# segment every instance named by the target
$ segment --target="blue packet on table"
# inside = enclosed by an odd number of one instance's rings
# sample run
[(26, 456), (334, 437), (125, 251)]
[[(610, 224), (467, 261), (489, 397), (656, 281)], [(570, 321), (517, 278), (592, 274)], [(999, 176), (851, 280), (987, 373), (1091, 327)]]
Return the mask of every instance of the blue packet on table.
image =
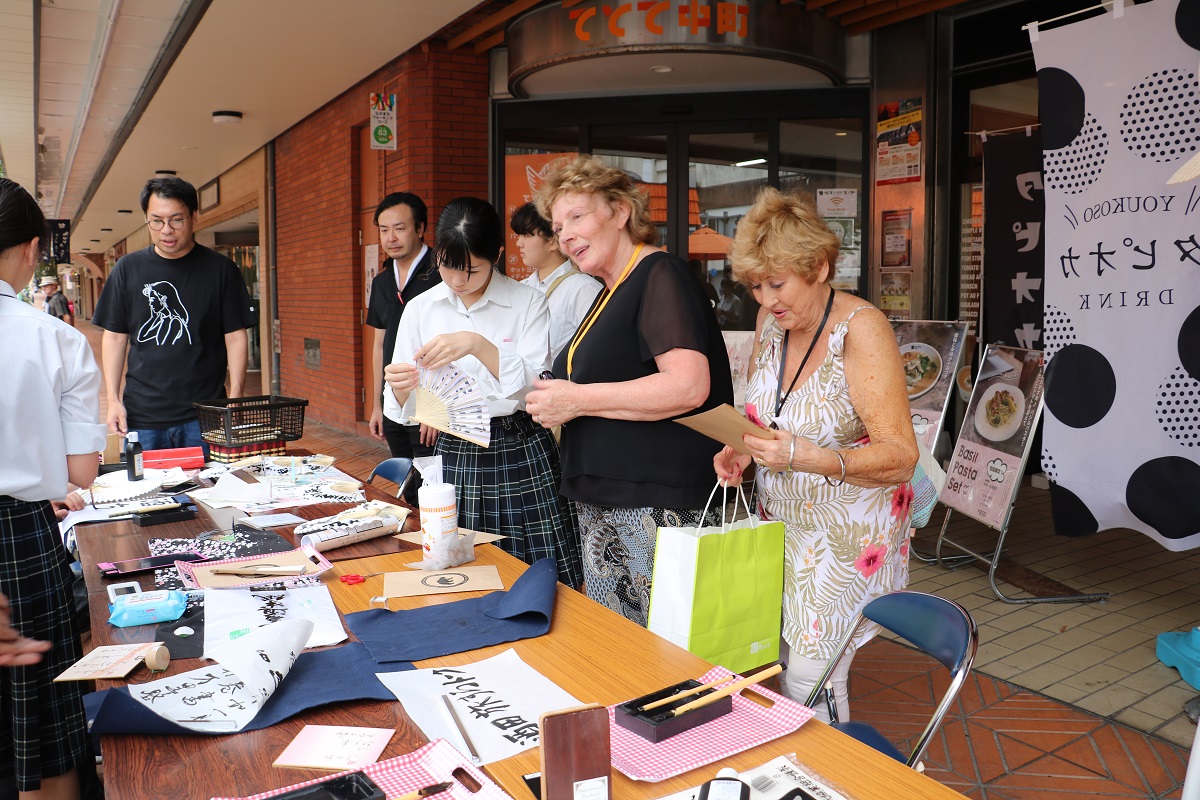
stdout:
[(187, 607), (187, 592), (175, 590), (157, 590), (153, 591), (118, 596), (110, 606), (110, 614), (109, 623), (119, 627), (128, 627), (180, 619)]

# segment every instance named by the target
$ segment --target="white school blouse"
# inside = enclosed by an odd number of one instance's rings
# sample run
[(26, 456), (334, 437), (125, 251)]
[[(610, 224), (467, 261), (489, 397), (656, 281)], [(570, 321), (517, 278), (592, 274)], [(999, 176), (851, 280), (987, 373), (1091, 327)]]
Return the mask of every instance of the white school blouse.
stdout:
[[(487, 399), (489, 411), (493, 418), (507, 416), (524, 409), (524, 398), (541, 371), (550, 368), (549, 336), (551, 317), (544, 294), (494, 271), (482, 296), (468, 309), (445, 283), (438, 284), (410, 301), (398, 328), (396, 342), (390, 363), (413, 363), (415, 352), (435, 335), (468, 331), (478, 333), (496, 345), (499, 351), (500, 377), (493, 376), (477, 358), (468, 355), (455, 363), (479, 382)], [(413, 394), (402, 408), (390, 390), (384, 393), (384, 415), (394, 421), (405, 425), (414, 408)]]
[(0, 494), (31, 502), (65, 497), (68, 484), (66, 456), (100, 452), (105, 446), (106, 427), (98, 422), (101, 375), (86, 337), (72, 326), (17, 299), (11, 286), (0, 280), (0, 364), (4, 364), (4, 379), (0, 387)]
[[(551, 363), (568, 344), (603, 287), (599, 281), (590, 275), (581, 272), (563, 279), (548, 298), (551, 316)], [(560, 276), (567, 275), (574, 267), (570, 261), (566, 261), (552, 272), (545, 280), (541, 280), (536, 270), (523, 280), (523, 284), (539, 290), (545, 294)]]

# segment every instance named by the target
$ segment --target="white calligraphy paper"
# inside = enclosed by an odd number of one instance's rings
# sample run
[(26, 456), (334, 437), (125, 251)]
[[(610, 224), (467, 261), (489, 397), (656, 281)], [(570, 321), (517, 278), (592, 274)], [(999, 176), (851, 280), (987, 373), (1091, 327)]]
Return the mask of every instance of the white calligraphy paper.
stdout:
[(283, 620), (307, 619), (313, 623), (313, 630), (304, 647), (309, 648), (334, 645), (346, 640), (346, 633), (327, 587), (321, 585), (269, 591), (234, 589), (207, 592), (205, 596), (205, 626), (204, 657), (213, 659), (216, 648), (239, 639), (256, 629)]
[(283, 681), (312, 632), (313, 624), (307, 620), (284, 620), (253, 631), (246, 636), (218, 648), (211, 656), (216, 664), (148, 683), (129, 686), (129, 693), (138, 702), (160, 716), (191, 730), (207, 732), (236, 732), (246, 726)]
[(378, 679), (400, 700), (409, 716), (429, 739), (445, 738), (463, 753), (470, 753), (441, 698), (447, 695), (484, 764), (507, 758), (539, 744), (539, 718), (542, 713), (581, 705), (579, 701), (550, 680), (523, 662), (513, 649), (490, 658), (462, 666), (377, 674)]

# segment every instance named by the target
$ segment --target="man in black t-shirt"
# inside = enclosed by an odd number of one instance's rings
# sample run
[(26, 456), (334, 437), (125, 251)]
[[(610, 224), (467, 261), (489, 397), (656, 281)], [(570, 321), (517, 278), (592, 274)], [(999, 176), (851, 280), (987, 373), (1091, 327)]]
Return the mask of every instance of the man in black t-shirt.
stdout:
[[(242, 396), (248, 359), (248, 328), (255, 322), (245, 285), (235, 262), (195, 242), (194, 230), (199, 218), (195, 187), (179, 178), (152, 178), (143, 189), (140, 198), (153, 245), (120, 258), (104, 286), (92, 322), (104, 329), (101, 359), (107, 394), (109, 430), (120, 435), (136, 430), (144, 450), (204, 445), (193, 403), (224, 398), (227, 366), (230, 398)], [(128, 360), (123, 394), (120, 378)]]
[[(386, 442), (393, 457), (429, 456), (438, 431), (431, 428), (399, 424), (385, 417), (382, 410), (383, 368), (392, 358), (399, 323), (406, 306), (413, 298), (441, 282), (440, 273), (433, 263), (432, 252), (422, 241), (427, 223), (427, 207), (415, 193), (399, 192), (387, 195), (378, 205), (373, 218), (379, 232), (381, 246), (388, 256), (372, 282), (366, 324), (375, 329), (372, 362), (375, 378), (375, 387), (369, 424), (372, 437)], [(416, 492), (421, 480), (414, 475), (405, 492), (405, 499), (416, 506)], [(366, 392), (373, 391), (369, 382)]]

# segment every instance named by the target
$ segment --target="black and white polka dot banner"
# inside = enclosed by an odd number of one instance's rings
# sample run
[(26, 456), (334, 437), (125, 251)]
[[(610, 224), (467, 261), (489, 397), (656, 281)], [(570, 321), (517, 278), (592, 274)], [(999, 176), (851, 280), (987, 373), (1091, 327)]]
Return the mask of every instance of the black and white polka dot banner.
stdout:
[(1115, 9), (1099, 16), (1031, 35), (1038, 70), (1046, 194), (1045, 416), (1042, 462), (1050, 479), (1056, 529), (1064, 535), (1083, 535), (1106, 529), (1126, 527), (1141, 531), (1175, 552), (1200, 547), (1200, 178), (1169, 185), (1173, 173), (1200, 153), (1200, 0), (1159, 0), (1134, 6), (1117, 0)]

